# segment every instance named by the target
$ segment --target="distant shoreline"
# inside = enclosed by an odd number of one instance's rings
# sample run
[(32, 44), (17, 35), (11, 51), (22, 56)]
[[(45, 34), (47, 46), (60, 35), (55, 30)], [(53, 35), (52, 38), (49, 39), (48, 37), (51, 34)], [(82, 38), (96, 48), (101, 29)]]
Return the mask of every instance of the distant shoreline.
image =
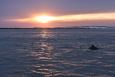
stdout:
[(82, 26), (80, 27), (62, 27), (50, 28), (39, 28), (35, 27), (31, 28), (0, 28), (1, 29), (100, 29), (111, 28), (115, 28), (114, 26), (109, 26), (111, 27), (107, 26)]
[(83, 27), (57, 27), (55, 28), (0, 28), (1, 29), (87, 29)]

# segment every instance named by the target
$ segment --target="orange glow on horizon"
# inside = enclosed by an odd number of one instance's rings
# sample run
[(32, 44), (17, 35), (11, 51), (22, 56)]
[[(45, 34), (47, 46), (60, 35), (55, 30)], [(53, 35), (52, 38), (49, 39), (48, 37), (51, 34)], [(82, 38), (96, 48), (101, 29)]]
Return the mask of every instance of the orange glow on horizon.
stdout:
[(31, 17), (26, 18), (14, 19), (7, 19), (4, 21), (8, 21), (21, 22), (26, 22), (39, 23), (43, 23), (47, 24), (53, 22), (69, 22), (84, 21), (90, 21), (94, 20), (92, 21), (103, 20), (115, 20), (115, 12), (110, 12), (106, 13), (96, 13), (82, 14), (78, 14), (68, 15), (58, 16), (54, 16), (46, 14), (42, 15), (44, 14), (40, 15), (35, 15)]

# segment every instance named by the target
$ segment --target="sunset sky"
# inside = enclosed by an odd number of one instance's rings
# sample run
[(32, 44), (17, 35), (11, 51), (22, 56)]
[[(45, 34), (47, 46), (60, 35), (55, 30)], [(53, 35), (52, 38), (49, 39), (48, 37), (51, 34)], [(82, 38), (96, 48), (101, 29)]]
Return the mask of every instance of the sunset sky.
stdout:
[(51, 27), (63, 27), (80, 26), (114, 26), (115, 24), (115, 0), (0, 0), (0, 27), (9, 27), (7, 28), (16, 27), (44, 27), (42, 28)]

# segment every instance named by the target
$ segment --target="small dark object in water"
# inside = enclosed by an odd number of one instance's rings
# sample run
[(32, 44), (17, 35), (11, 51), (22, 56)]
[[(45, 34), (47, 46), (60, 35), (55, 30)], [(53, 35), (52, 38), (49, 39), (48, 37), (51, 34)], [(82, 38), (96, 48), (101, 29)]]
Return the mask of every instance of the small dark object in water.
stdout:
[(95, 47), (97, 46), (91, 45), (92, 46), (88, 48), (91, 50), (98, 50), (100, 48)]

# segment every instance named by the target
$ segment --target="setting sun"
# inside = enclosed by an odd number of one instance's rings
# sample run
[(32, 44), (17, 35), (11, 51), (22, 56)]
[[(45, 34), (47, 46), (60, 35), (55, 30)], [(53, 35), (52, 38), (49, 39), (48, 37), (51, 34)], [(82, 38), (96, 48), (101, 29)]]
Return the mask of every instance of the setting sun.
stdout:
[(42, 23), (47, 23), (55, 20), (55, 17), (51, 16), (44, 15), (42, 16), (37, 16), (33, 19), (35, 19), (35, 21)]

